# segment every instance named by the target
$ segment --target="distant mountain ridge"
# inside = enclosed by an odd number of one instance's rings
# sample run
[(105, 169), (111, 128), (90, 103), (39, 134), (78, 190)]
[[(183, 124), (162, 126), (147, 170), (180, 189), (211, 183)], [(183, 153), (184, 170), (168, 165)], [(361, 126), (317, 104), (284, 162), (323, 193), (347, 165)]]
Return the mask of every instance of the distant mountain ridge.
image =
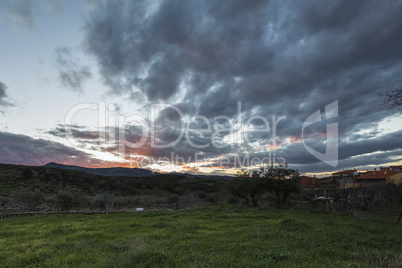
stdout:
[(53, 162), (51, 162), (43, 166), (47, 167), (65, 169), (71, 170), (75, 170), (92, 174), (106, 176), (117, 176), (140, 177), (144, 177), (156, 175), (162, 174), (160, 173), (151, 171), (151, 170), (136, 168), (125, 168), (121, 167), (105, 168), (87, 168), (78, 166), (70, 165), (65, 165)]
[(233, 178), (232, 176), (212, 175), (202, 175), (183, 173), (161, 173), (152, 171), (147, 169), (135, 168), (114, 167), (112, 168), (87, 168), (78, 166), (70, 165), (65, 165), (53, 162), (44, 165), (44, 167), (57, 168), (63, 169), (74, 170), (88, 173), (97, 175), (108, 176), (116, 176), (139, 177), (145, 177), (164, 174), (169, 175), (179, 175), (187, 177), (217, 177), (227, 179)]

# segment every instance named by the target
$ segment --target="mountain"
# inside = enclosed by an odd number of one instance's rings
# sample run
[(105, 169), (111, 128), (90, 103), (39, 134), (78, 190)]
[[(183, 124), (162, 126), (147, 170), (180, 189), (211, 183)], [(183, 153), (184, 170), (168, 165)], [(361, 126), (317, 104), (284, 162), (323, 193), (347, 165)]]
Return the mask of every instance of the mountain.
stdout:
[(58, 164), (58, 163), (51, 162), (43, 166), (47, 167), (65, 169), (71, 170), (75, 170), (92, 174), (106, 176), (119, 176), (140, 177), (144, 177), (156, 175), (162, 174), (160, 173), (151, 171), (146, 169), (134, 168), (112, 167), (114, 168), (87, 168), (78, 166)]
[[(139, 177), (145, 177), (164, 174), (165, 173), (160, 173), (152, 171), (147, 169), (115, 167), (111, 168), (87, 168), (78, 166), (70, 165), (65, 165), (57, 163), (51, 162), (43, 166), (47, 167), (64, 169), (73, 170), (84, 172), (97, 175), (108, 176), (116, 176)], [(215, 178), (232, 179), (232, 176), (218, 175), (202, 175), (183, 173), (166, 173), (172, 175), (184, 176), (190, 178), (200, 177), (205, 178)]]

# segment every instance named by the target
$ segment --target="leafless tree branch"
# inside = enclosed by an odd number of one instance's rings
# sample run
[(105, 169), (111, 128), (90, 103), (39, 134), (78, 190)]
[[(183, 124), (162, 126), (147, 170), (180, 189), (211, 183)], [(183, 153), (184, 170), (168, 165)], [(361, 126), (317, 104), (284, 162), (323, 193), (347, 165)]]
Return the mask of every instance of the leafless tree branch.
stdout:
[(382, 105), (383, 105), (391, 109), (393, 109), (397, 108), (400, 113), (402, 113), (402, 85), (401, 87), (391, 90), (385, 91), (387, 92), (380, 93), (380, 95), (383, 99)]

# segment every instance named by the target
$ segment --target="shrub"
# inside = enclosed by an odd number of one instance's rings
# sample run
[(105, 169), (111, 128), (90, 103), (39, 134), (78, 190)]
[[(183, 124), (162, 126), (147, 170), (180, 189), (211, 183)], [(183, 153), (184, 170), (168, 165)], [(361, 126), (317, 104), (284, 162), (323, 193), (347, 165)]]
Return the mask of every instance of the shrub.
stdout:
[(54, 200), (57, 207), (61, 209), (61, 211), (68, 211), (74, 207), (78, 207), (84, 204), (84, 200), (82, 197), (82, 195), (78, 190), (69, 188), (65, 188), (57, 193)]
[(37, 206), (41, 204), (44, 200), (44, 197), (42, 193), (37, 189), (25, 188), (26, 189), (21, 189), (15, 192), (13, 196), (13, 199), (15, 202), (20, 208), (32, 210)]

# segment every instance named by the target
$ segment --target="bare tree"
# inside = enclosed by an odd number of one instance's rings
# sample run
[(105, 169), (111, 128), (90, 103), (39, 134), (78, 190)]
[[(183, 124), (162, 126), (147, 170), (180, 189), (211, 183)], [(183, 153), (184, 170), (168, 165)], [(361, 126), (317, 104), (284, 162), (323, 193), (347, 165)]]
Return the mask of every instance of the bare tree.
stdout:
[(357, 199), (359, 207), (363, 210), (370, 210), (376, 206), (383, 205), (387, 202), (392, 201), (390, 202), (395, 202), (399, 201), (400, 195), (400, 188), (392, 185), (378, 185), (372, 184), (370, 185), (363, 186), (356, 189), (355, 195)]
[(106, 197), (107, 201), (108, 209), (112, 211), (112, 210), (116, 210), (121, 208), (121, 206), (125, 204), (125, 200), (126, 201), (124, 197), (119, 195), (119, 193), (114, 194), (116, 195), (110, 195)]
[(382, 104), (387, 107), (391, 109), (398, 109), (399, 113), (402, 113), (402, 86), (393, 90), (389, 90), (383, 93), (380, 93), (380, 95), (383, 99), (383, 100)]
[(154, 205), (155, 201), (154, 198), (145, 198), (141, 201), (141, 205), (142, 205), (149, 211), (152, 205)]
[(93, 196), (92, 197), (90, 201), (90, 209), (98, 209), (101, 211), (107, 212), (106, 210), (108, 201), (107, 198), (107, 196), (103, 193), (98, 193)]

